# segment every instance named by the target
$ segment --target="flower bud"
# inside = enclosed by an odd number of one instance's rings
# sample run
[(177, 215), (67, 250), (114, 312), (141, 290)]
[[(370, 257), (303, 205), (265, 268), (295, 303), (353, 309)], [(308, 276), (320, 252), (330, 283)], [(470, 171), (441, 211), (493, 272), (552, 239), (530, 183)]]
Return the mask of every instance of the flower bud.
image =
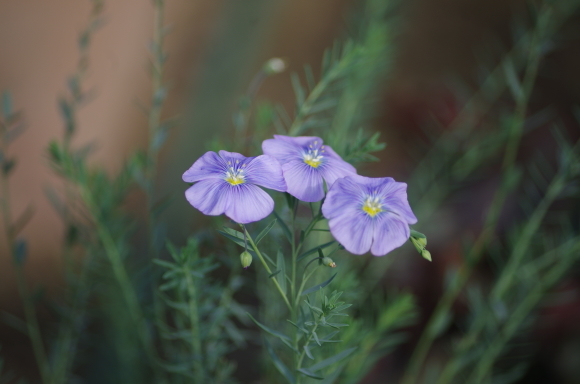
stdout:
[(252, 261), (252, 255), (247, 251), (245, 251), (240, 254), (240, 260), (243, 268), (246, 269), (251, 265)]
[(432, 261), (431, 255), (429, 251), (425, 249), (421, 252), (422, 257), (429, 261)]
[(326, 266), (329, 267), (334, 268), (336, 267), (336, 263), (330, 258), (329, 257), (325, 257), (321, 260), (321, 264)]
[(287, 67), (287, 65), (286, 61), (280, 58), (273, 58), (269, 60), (264, 64), (263, 70), (267, 75), (271, 75), (280, 73), (284, 71)]

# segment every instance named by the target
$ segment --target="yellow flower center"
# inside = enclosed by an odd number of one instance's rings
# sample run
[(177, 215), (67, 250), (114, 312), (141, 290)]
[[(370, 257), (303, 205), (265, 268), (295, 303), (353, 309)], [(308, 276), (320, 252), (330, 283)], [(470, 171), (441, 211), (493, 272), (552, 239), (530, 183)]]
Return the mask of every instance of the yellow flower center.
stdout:
[[(231, 166), (231, 162), (227, 162), (230, 166), (226, 172), (225, 176), (225, 180), (233, 186), (245, 183), (245, 179), (244, 170), (243, 168), (239, 168), (237, 169)], [(240, 160), (236, 160), (236, 164), (238, 164)], [(246, 167), (246, 164), (243, 164), (242, 167)]]
[(375, 217), (378, 213), (383, 212), (382, 205), (377, 196), (369, 196), (364, 202), (362, 206), (362, 210), (371, 217)]
[[(321, 154), (326, 151), (324, 151), (324, 146), (314, 149), (313, 145), (309, 145), (309, 149), (308, 152), (304, 153), (303, 157), (303, 161), (307, 164), (314, 168), (317, 168), (322, 162), (323, 157), (325, 157)], [(315, 146), (319, 143), (316, 141), (313, 142), (314, 146)]]

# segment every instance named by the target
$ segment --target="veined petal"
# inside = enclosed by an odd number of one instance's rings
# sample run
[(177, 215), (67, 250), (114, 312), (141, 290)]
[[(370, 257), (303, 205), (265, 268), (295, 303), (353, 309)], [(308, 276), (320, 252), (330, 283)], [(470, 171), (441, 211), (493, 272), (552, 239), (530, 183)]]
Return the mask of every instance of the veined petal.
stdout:
[(292, 160), (301, 159), (302, 157), (302, 151), (301, 147), (293, 143), (284, 140), (274, 139), (268, 139), (263, 141), (262, 145), (262, 149), (265, 155), (271, 156), (275, 158), (282, 164), (283, 164)]
[(312, 136), (301, 136), (295, 137), (280, 135), (274, 135), (274, 138), (281, 141), (292, 144), (295, 146), (302, 148), (307, 148), (312, 142), (316, 141), (320, 144), (324, 143), (321, 138)]
[(225, 181), (221, 179), (206, 179), (198, 182), (186, 190), (185, 194), (186, 198), (191, 205), (205, 214), (214, 216), (222, 214), (225, 212), (231, 200), (230, 192), (231, 186)]
[[(350, 164), (346, 162), (336, 155), (339, 158), (327, 157), (325, 162), (319, 167), (320, 173), (324, 178), (327, 184), (329, 189), (331, 188), (334, 183), (337, 179), (356, 174), (356, 169)], [(327, 152), (329, 147), (325, 147)]]
[(348, 215), (360, 212), (360, 204), (363, 198), (364, 192), (360, 184), (355, 182), (352, 177), (345, 177), (336, 181), (330, 189), (322, 206), (322, 212), (325, 218), (330, 219), (346, 214)]
[(255, 185), (247, 184), (239, 184), (230, 188), (231, 202), (226, 208), (225, 214), (237, 223), (245, 224), (261, 220), (270, 214), (274, 208), (274, 201), (267, 193)]
[(251, 159), (245, 170), (246, 178), (247, 182), (265, 187), (276, 191), (285, 192), (287, 189), (286, 183), (283, 176), (282, 168), (279, 162), (274, 157), (266, 155), (262, 155)]
[(185, 182), (194, 182), (207, 179), (223, 178), (227, 167), (226, 162), (214, 152), (210, 151), (201, 156), (183, 175), (182, 178)]
[(329, 220), (329, 227), (332, 234), (340, 244), (341, 244), (351, 253), (359, 255), (366, 253), (371, 247), (373, 236), (373, 221), (362, 214), (355, 214), (353, 215), (339, 215), (341, 216)]
[(313, 202), (320, 201), (324, 197), (323, 180), (317, 169), (312, 167), (300, 160), (293, 160), (282, 165), (283, 174), (287, 187), (287, 192), (302, 201), (309, 202)]
[(399, 247), (407, 241), (410, 235), (409, 225), (401, 218), (391, 213), (387, 213), (376, 220), (374, 224), (373, 241), (371, 249), (371, 253), (375, 256), (382, 256)]
[(246, 157), (238, 153), (225, 151), (226, 150), (219, 150), (219, 155), (224, 161), (226, 164), (228, 160), (229, 161), (235, 162), (235, 160), (239, 160), (241, 162), (249, 158)]
[(407, 183), (397, 182), (391, 178), (383, 178), (384, 181), (379, 190), (380, 195), (385, 196), (383, 201), (386, 209), (397, 214), (405, 221), (409, 224), (414, 224), (417, 222), (417, 218), (412, 211), (407, 198)]

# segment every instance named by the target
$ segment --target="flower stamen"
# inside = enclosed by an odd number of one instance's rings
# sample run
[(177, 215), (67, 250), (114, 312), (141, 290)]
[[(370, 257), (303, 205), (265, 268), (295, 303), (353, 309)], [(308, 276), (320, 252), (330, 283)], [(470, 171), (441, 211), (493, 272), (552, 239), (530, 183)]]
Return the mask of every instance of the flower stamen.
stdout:
[(244, 169), (237, 169), (237, 171), (234, 167), (230, 167), (226, 172), (225, 177), (225, 181), (234, 186), (237, 185), (245, 183), (245, 180)]
[(373, 195), (374, 196), (368, 196), (365, 201), (364, 201), (362, 206), (362, 210), (371, 217), (375, 217), (379, 213), (384, 211), (383, 206), (381, 202), (378, 197)]

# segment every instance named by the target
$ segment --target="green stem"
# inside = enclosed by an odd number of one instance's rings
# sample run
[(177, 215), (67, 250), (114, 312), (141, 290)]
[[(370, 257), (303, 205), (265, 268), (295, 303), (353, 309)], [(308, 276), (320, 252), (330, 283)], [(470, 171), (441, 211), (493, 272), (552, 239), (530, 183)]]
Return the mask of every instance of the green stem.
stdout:
[[(35, 307), (28, 290), (22, 264), (23, 260), (17, 260), (15, 255), (16, 237), (13, 227), (10, 196), (8, 181), (8, 177), (4, 172), (0, 172), (0, 190), (2, 194), (2, 205), (1, 207), (3, 223), (5, 229), (6, 243), (8, 247), (8, 253), (13, 255), (13, 261), (17, 284), (19, 292), (23, 305), (24, 312), (28, 336), (31, 342), (35, 358), (44, 384), (52, 383), (50, 368), (43, 343)], [(7, 146), (3, 141), (0, 141), (0, 149), (6, 154)], [(4, 129), (0, 133), (0, 140), (4, 134)]]
[[(304, 346), (308, 346), (309, 344), (312, 340), (313, 336), (316, 331), (319, 324), (319, 320), (318, 322), (317, 320), (307, 340), (305, 341)], [(300, 369), (305, 355), (306, 354), (306, 350), (302, 347), (302, 351), (297, 361), (296, 366), (296, 370)], [(300, 384), (302, 376), (298, 375), (297, 377), (296, 384)]]
[(102, 243), (105, 253), (112, 267), (114, 276), (121, 290), (122, 295), (131, 317), (136, 325), (139, 338), (140, 338), (146, 353), (152, 364), (155, 364), (155, 354), (152, 341), (145, 322), (145, 318), (143, 314), (136, 294), (124, 265), (120, 251), (108, 227), (101, 220), (99, 213), (99, 209), (91, 190), (83, 188), (82, 193), (83, 199), (87, 205), (94, 219), (97, 232), (99, 238)]
[[(256, 254), (264, 267), (269, 274), (269, 275), (273, 274), (271, 270), (252, 238), (244, 226), (242, 226), (249, 243)], [(290, 312), (293, 313), (293, 308), (288, 299), (285, 293), (284, 293), (276, 279), (270, 278), (270, 279), (274, 284), (278, 290), (287, 306)]]

